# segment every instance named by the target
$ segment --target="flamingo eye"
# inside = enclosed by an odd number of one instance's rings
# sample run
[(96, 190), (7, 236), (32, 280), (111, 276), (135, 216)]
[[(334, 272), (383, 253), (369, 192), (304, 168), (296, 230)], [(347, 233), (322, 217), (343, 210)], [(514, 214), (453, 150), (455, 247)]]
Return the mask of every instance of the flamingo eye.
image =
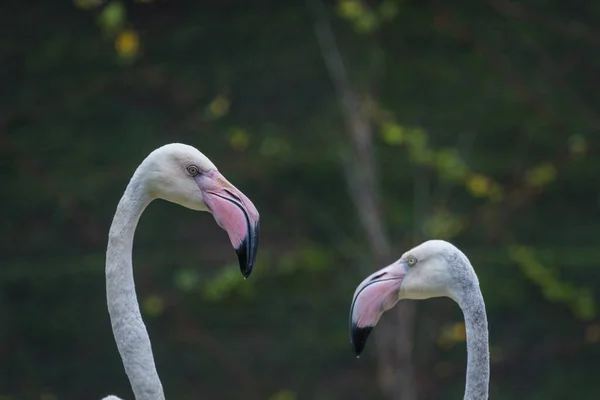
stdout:
[(414, 267), (417, 264), (418, 260), (413, 256), (409, 256), (407, 259), (407, 263), (410, 267)]
[(199, 168), (197, 166), (193, 165), (189, 165), (186, 169), (187, 169), (187, 171), (192, 177), (197, 176), (200, 172)]

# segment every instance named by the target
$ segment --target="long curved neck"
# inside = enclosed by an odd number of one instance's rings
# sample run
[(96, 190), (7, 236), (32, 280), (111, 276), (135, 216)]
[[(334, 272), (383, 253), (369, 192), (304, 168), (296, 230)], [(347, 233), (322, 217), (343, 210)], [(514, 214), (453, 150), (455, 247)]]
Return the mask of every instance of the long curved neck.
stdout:
[(467, 362), (466, 383), (464, 400), (488, 400), (490, 372), (488, 332), (488, 326), (485, 305), (479, 286), (475, 281), (468, 285), (463, 286), (463, 290), (457, 301), (463, 312), (465, 320), (467, 347)]
[(106, 261), (106, 284), (107, 304), (112, 326), (113, 334), (136, 400), (164, 400), (164, 392), (156, 370), (150, 340), (144, 323), (141, 316), (135, 289), (132, 262), (132, 254), (134, 233), (141, 214), (152, 199), (145, 193), (140, 175), (136, 172), (127, 187), (117, 207), (109, 233)]

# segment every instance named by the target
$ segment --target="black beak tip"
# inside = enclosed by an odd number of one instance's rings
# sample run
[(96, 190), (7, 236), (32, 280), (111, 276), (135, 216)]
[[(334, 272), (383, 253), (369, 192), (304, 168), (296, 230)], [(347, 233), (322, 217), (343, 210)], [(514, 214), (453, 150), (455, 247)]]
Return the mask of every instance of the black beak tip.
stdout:
[(351, 327), (351, 341), (356, 355), (359, 356), (365, 348), (366, 342), (370, 334), (374, 327), (369, 326), (365, 327), (359, 327), (354, 324)]
[(249, 278), (253, 271), (253, 264), (246, 264), (244, 267), (240, 266), (241, 272), (243, 276), (245, 279)]
[(245, 279), (249, 278), (252, 273), (253, 266), (249, 266), (245, 271), (242, 271), (242, 274)]
[(251, 274), (253, 269), (253, 260), (249, 260), (248, 257), (247, 246), (246, 241), (247, 243), (247, 237), (236, 250), (239, 262), (240, 270), (244, 278), (248, 278)]
[(252, 232), (247, 235), (239, 246), (236, 250), (239, 262), (240, 270), (244, 278), (248, 278), (252, 273), (254, 266), (258, 249), (259, 227), (257, 222)]

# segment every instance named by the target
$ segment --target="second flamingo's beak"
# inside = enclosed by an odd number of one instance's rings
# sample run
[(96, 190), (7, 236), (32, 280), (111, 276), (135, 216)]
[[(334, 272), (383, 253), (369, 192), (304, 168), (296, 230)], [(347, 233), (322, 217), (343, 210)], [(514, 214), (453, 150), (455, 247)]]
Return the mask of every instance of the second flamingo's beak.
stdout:
[(247, 278), (251, 275), (256, 261), (259, 239), (259, 214), (253, 203), (240, 191), (223, 177), (218, 171), (210, 171), (195, 178), (202, 192), (204, 203), (212, 214), (218, 225), (226, 231), (232, 245), (236, 251), (242, 275)]
[(350, 323), (351, 343), (357, 356), (361, 354), (364, 349), (367, 340), (371, 332), (378, 322), (383, 313), (393, 307), (399, 301), (399, 293), (404, 275), (402, 268), (398, 268), (395, 264), (391, 265), (376, 272), (367, 278), (357, 287), (352, 301), (350, 313)]

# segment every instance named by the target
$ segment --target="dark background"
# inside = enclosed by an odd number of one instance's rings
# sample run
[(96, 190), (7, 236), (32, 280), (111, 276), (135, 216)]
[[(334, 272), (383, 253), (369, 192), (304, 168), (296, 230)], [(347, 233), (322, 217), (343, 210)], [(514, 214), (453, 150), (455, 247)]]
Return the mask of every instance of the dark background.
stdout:
[(405, 0), (285, 1), (45, 1), (4, 0), (0, 6), (0, 164), (2, 195), (0, 293), (0, 400), (96, 400), (109, 393), (133, 399), (111, 332), (105, 303), (104, 260), (108, 229), (118, 201), (133, 171), (150, 151), (170, 141), (191, 144), (207, 155), (230, 181), (250, 197), (261, 213), (261, 244), (254, 276), (244, 282), (226, 235), (210, 217), (159, 200), (148, 207), (137, 229), (134, 257), (138, 295), (167, 398), (277, 400), (379, 399), (398, 400), (462, 399), (466, 357), (461, 310), (448, 298), (401, 303), (396, 311), (386, 314), (360, 360), (355, 359), (349, 342), (348, 313), (353, 290), (366, 275), (399, 257), (405, 250), (431, 237), (451, 240), (469, 256), (478, 273), (489, 316), (492, 361), (490, 391), (492, 399), (597, 399), (599, 391), (600, 322), (597, 312), (600, 283), (599, 88), (600, 2), (488, 0), (432, 1)]

